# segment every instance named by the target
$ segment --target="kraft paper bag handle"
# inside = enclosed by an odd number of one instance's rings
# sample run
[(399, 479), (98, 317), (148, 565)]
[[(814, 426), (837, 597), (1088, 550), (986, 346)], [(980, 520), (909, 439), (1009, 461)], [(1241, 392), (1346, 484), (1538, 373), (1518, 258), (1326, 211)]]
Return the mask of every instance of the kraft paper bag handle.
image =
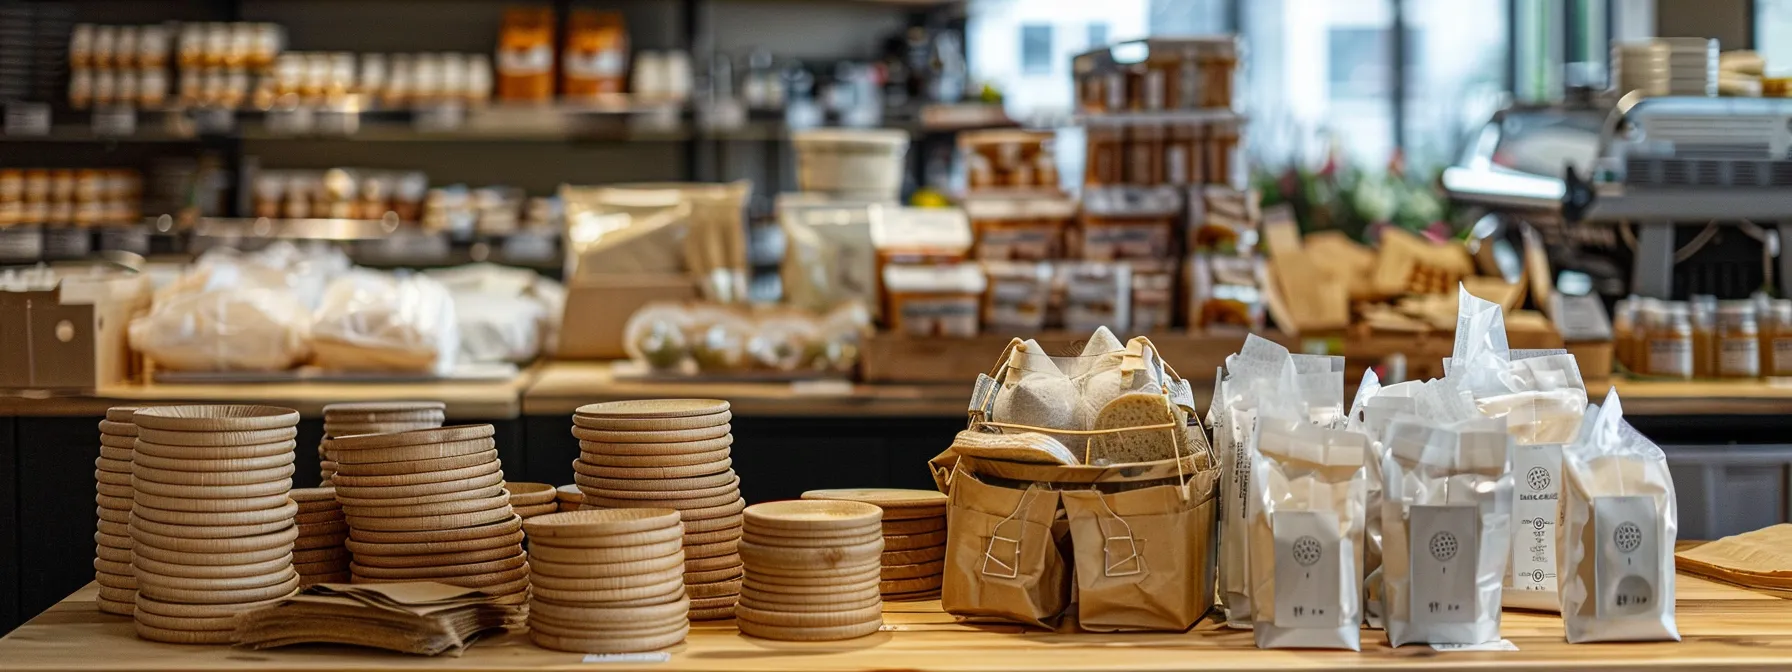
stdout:
[[(1036, 484), (1030, 484), (1022, 494), (1014, 510), (995, 525), (990, 534), (980, 571), (982, 575), (1008, 579), (1017, 579), (1023, 545), (1025, 528), (1023, 524), (1020, 533), (1011, 538), (1002, 536), (1001, 531), (1003, 526), (1011, 522), (1025, 522), (1016, 520), (1027, 507), (1028, 503), (1043, 489)], [(1004, 562), (995, 556), (995, 545), (998, 540), (1012, 543), (1014, 551), (1010, 562)], [(992, 571), (992, 563), (998, 568)]]
[[(1144, 575), (1148, 573), (1145, 563), (1145, 559), (1139, 552), (1137, 540), (1129, 523), (1122, 517), (1113, 511), (1106, 498), (1099, 490), (1092, 488), (1088, 491), (1101, 505), (1102, 512), (1106, 515), (1097, 514), (1095, 522), (1103, 540), (1103, 573), (1108, 578)], [(1125, 556), (1116, 561), (1113, 552), (1113, 541), (1124, 541), (1128, 550)], [(1118, 535), (1110, 533), (1105, 519), (1111, 519), (1124, 528), (1124, 534)], [(1127, 565), (1131, 565), (1131, 570), (1120, 570), (1116, 569)]]

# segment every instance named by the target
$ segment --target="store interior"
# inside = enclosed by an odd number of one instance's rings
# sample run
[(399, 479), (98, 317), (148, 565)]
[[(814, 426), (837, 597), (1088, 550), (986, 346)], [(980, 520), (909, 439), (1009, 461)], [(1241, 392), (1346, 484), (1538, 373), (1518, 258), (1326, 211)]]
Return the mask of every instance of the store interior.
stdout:
[[(222, 436), (161, 444), (138, 432), (245, 432), (297, 447), (253, 454), (290, 478), (304, 549), (306, 520), (331, 502), (361, 531), (333, 473), (371, 482), (498, 464), (532, 553), (569, 555), (523, 509), (576, 510), (534, 484), (599, 504), (593, 483), (658, 468), (706, 509), (745, 506), (743, 544), (804, 528), (773, 504), (845, 487), (945, 492), (924, 505), (859, 496), (883, 507), (883, 630), (951, 628), (993, 616), (1002, 626), (1067, 631), (1053, 619), (1080, 608), (1081, 632), (1225, 630), (1252, 615), (1228, 581), (1253, 584), (1231, 547), (1278, 544), (1223, 519), (1231, 496), (1248, 505), (1281, 396), (1330, 398), (1288, 441), (1319, 441), (1308, 431), (1351, 431), (1393, 446), (1398, 431), (1362, 428), (1378, 399), (1467, 445), (1495, 418), (1524, 446), (1645, 443), (1657, 459), (1638, 472), (1590, 467), (1588, 482), (1666, 489), (1659, 545), (1686, 601), (1736, 599), (1721, 590), (1747, 585), (1714, 549), (1690, 560), (1684, 542), (1778, 534), (1792, 521), (1792, 255), (1782, 248), (1782, 222), (1792, 222), (1792, 0), (0, 0), (0, 669), (50, 669), (60, 646), (91, 646), (71, 631), (32, 631), (95, 588), (96, 572), (136, 570), (123, 546), (185, 520), (135, 515), (127, 496), (196, 497), (194, 487), (251, 487), (247, 481), (132, 475), (130, 446), (148, 441), (149, 470)], [(941, 535), (935, 546), (960, 547), (961, 473), (1005, 484), (1050, 480), (1038, 463), (1002, 451), (1047, 453), (1063, 546), (1078, 531), (1072, 489), (1170, 479), (1213, 489), (1155, 534), (1212, 537), (1174, 582), (1206, 584), (1145, 616), (1079, 581), (1104, 556), (1078, 548), (1077, 583), (1066, 603), (955, 586), (958, 550), (922, 560), (945, 570), (890, 579), (893, 528)], [(1546, 616), (1508, 613), (1506, 641), (1681, 640), (1670, 608), (1625, 630), (1554, 601)], [(1387, 643), (1500, 640), (1498, 586), (1461, 630), (1390, 607)], [(465, 594), (435, 595), (484, 627), (511, 626), (499, 648), (532, 663), (565, 662), (529, 648), (580, 650), (555, 632), (551, 597), (537, 639)], [(1128, 384), (1145, 375), (1167, 422), (1111, 419), (1086, 388), (1110, 365)], [(1257, 648), (1357, 648), (1356, 627), (1266, 629), (1257, 618)], [(1370, 558), (1382, 553), (1381, 473), (1399, 461), (1367, 459)], [(632, 431), (720, 454), (713, 472), (645, 447)], [(275, 642), (299, 613), (255, 613), (234, 641)], [(695, 625), (670, 660), (702, 670), (701, 648), (736, 646)], [(1527, 476), (1515, 451), (1501, 475), (1450, 482), (1522, 490)], [(1103, 433), (1172, 429), (1171, 454)], [(441, 431), (424, 450), (373, 437)], [(692, 588), (689, 620), (724, 608)], [(1357, 615), (1379, 624), (1381, 596), (1358, 597)], [(355, 585), (403, 564), (365, 566), (356, 550)], [(846, 666), (879, 664), (877, 646), (856, 647)], [(741, 615), (738, 634), (791, 627)], [(207, 666), (225, 658), (156, 657), (156, 665)], [(1504, 508), (1500, 528), (1547, 518)], [(432, 491), (414, 503), (436, 507), (461, 499)], [(97, 670), (130, 660), (82, 659), (68, 664)], [(332, 600), (395, 598), (348, 588)]]

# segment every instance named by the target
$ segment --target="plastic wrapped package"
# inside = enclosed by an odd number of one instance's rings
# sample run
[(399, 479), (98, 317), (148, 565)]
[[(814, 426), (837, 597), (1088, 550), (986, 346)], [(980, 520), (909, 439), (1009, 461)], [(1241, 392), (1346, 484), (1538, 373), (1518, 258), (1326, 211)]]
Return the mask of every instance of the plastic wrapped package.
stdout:
[(691, 328), (691, 316), (688, 310), (680, 304), (664, 303), (652, 303), (635, 312), (624, 328), (624, 347), (631, 360), (645, 363), (655, 370), (669, 370), (679, 368), (690, 355), (690, 345), (686, 334)]
[(456, 366), (460, 337), (453, 298), (439, 282), (424, 276), (402, 276), (358, 271), (331, 281), (313, 321), (314, 361), (321, 368), (349, 371), (393, 371), (447, 375)]
[(719, 306), (711, 305), (700, 305), (690, 308), (690, 320), (686, 328), (685, 338), (689, 348), (690, 355), (701, 371), (737, 371), (751, 368), (747, 356), (747, 343), (754, 333), (754, 324), (744, 316)]
[(870, 310), (865, 302), (851, 301), (836, 307), (824, 316), (817, 328), (817, 336), (806, 359), (808, 366), (819, 371), (850, 372), (856, 365), (866, 336), (872, 332), (874, 324)]
[(877, 292), (876, 255), (870, 229), (872, 202), (822, 201), (799, 194), (785, 194), (778, 197), (777, 205), (779, 225), (786, 242), (780, 273), (786, 303), (811, 310), (825, 310), (844, 301), (858, 300), (874, 305)]
[(686, 273), (698, 283), (706, 300), (737, 303), (746, 299), (746, 236), (743, 212), (751, 191), (749, 182), (739, 181), (725, 184), (643, 184), (600, 187), (562, 187), (561, 194), (566, 213), (569, 247), (567, 277), (574, 280), (605, 274), (648, 273)]
[(528, 362), (539, 354), (557, 327), (564, 306), (564, 290), (558, 284), (531, 271), (482, 263), (427, 272), (427, 276), (443, 284), (453, 297), (460, 333), (460, 359), (469, 362)]
[(746, 342), (746, 352), (755, 368), (779, 371), (795, 371), (804, 365), (818, 336), (817, 325), (811, 317), (786, 309), (774, 309), (756, 316), (756, 324)]
[(165, 369), (185, 371), (275, 371), (289, 369), (303, 362), (310, 353), (310, 312), (290, 290), (252, 287), (190, 291), (157, 296), (149, 313), (132, 321), (129, 328), (130, 347)]

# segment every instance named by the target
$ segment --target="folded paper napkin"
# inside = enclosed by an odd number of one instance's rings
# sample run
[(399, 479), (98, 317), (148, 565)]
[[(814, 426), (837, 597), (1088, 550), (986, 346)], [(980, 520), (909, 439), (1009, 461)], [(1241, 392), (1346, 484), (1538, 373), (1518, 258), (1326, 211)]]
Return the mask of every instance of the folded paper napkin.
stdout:
[(349, 644), (429, 656), (445, 653), (457, 656), (483, 633), (523, 622), (524, 614), (521, 604), (498, 604), (483, 591), (433, 582), (401, 582), (373, 584), (317, 584), (301, 594), (238, 616), (237, 643), (257, 649), (305, 643)]

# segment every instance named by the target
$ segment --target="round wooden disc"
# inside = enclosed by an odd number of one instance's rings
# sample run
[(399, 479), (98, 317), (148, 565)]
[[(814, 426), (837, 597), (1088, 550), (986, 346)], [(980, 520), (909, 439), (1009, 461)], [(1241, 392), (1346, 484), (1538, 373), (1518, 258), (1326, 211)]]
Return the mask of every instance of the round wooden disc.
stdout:
[(885, 536), (919, 534), (946, 530), (946, 517), (942, 516), (909, 520), (884, 520), (882, 527)]
[(556, 499), (556, 487), (543, 483), (517, 482), (507, 482), (504, 487), (509, 494), (510, 501), (513, 506), (535, 506), (547, 503), (553, 503)]
[(676, 418), (608, 417), (584, 416), (575, 414), (572, 419), (575, 426), (591, 429), (610, 431), (661, 431), (699, 429), (728, 424), (733, 417), (730, 411)]
[(296, 572), (288, 568), (282, 581), (269, 586), (229, 590), (163, 588), (152, 582), (143, 582), (139, 589), (139, 596), (148, 596), (161, 601), (192, 604), (236, 604), (261, 601), (289, 596), (297, 592), (299, 579)]
[(292, 464), (296, 458), (294, 451), (288, 450), (277, 454), (260, 457), (220, 459), (189, 459), (160, 457), (148, 452), (138, 451), (133, 460), (134, 467), (146, 467), (173, 471), (192, 472), (213, 472), (270, 469)]
[(887, 566), (917, 564), (931, 562), (944, 559), (946, 551), (946, 545), (901, 551), (886, 551), (882, 556), (882, 564)]
[(749, 580), (768, 583), (799, 585), (810, 583), (822, 583), (832, 580), (836, 582), (864, 575), (874, 575), (881, 571), (881, 565), (867, 562), (861, 564), (822, 568), (793, 568), (762, 564), (755, 565), (751, 569)]
[(894, 535), (885, 537), (885, 551), (899, 551), (923, 549), (945, 544), (948, 534), (942, 530), (940, 531), (911, 535)]
[(555, 490), (555, 497), (557, 502), (578, 502), (582, 500), (582, 494), (575, 484), (558, 486)]
[(518, 515), (526, 520), (543, 515), (553, 514), (559, 512), (559, 504), (556, 502), (548, 502), (550, 503), (532, 506), (513, 506), (513, 508)]
[(546, 588), (537, 589), (533, 591), (534, 596), (544, 600), (575, 604), (598, 604), (631, 600), (654, 599), (669, 593), (683, 594), (684, 586), (682, 576), (676, 575), (667, 580), (649, 585), (643, 585), (612, 589), (563, 591)]
[(340, 521), (347, 521), (345, 515), (338, 509), (334, 510), (327, 510), (308, 513), (300, 513), (294, 518), (295, 522), (301, 525), (315, 525)]
[(96, 483), (105, 485), (122, 486), (128, 487), (130, 484), (130, 474), (105, 471), (96, 469), (94, 473)]
[(336, 464), (339, 472), (367, 475), (390, 469), (371, 466), (395, 463), (411, 463), (426, 460), (443, 460), (495, 452), (495, 440), (488, 438), (438, 443), (349, 450), (341, 449), (340, 443), (350, 439), (331, 439), (326, 441), (324, 448)]
[(595, 654), (616, 653), (633, 653), (655, 651), (675, 646), (684, 641), (689, 629), (688, 624), (681, 628), (661, 635), (646, 637), (633, 636), (616, 639), (592, 637), (565, 637), (530, 631), (529, 636), (532, 643), (546, 649), (566, 652)]
[(134, 412), (132, 422), (142, 428), (185, 431), (241, 431), (293, 427), (299, 420), (298, 412), (290, 409), (267, 406), (243, 405), (189, 405), (142, 408)]
[(858, 638), (875, 634), (883, 625), (881, 617), (865, 623), (852, 625), (822, 628), (794, 628), (764, 625), (740, 617), (737, 607), (736, 619), (741, 634), (751, 637), (779, 641), (834, 641)]
[(135, 496), (127, 498), (121, 497), (116, 497), (100, 494), (96, 494), (95, 499), (96, 504), (102, 508), (128, 511), (134, 502)]
[(575, 471), (581, 463), (591, 467), (629, 469), (668, 469), (681, 467), (700, 466), (707, 469), (709, 465), (716, 464), (728, 459), (730, 464), (731, 448), (725, 446), (714, 450), (692, 453), (670, 454), (620, 455), (604, 454), (585, 450), (575, 465)]
[(338, 505), (369, 506), (400, 506), (487, 497), (502, 492), (503, 474), (500, 469), (484, 475), (460, 480), (405, 486), (364, 487), (336, 484)]
[(133, 549), (136, 543), (127, 535), (118, 535), (103, 531), (96, 531), (94, 538), (96, 545), (104, 545), (112, 548), (127, 549)]
[(384, 419), (366, 420), (343, 419), (339, 420), (326, 419), (324, 423), (324, 436), (332, 438), (376, 434), (398, 433), (418, 430), (440, 428), (445, 420), (445, 415), (440, 413), (417, 413), (406, 416), (396, 416)]
[(377, 488), (412, 486), (436, 483), (455, 482), (501, 472), (501, 462), (494, 460), (456, 468), (441, 468), (439, 464), (428, 464), (426, 469), (398, 474), (370, 476), (336, 473), (332, 479), (332, 487), (340, 489), (344, 487)]
[(177, 618), (207, 618), (234, 617), (240, 613), (271, 605), (286, 596), (263, 601), (248, 603), (226, 604), (171, 603), (159, 600), (149, 596), (138, 596), (137, 607), (139, 612)]
[(742, 511), (747, 531), (764, 530), (788, 530), (801, 533), (824, 533), (828, 531), (852, 531), (878, 528), (883, 511), (874, 505), (840, 500), (787, 500), (753, 505)]
[(179, 618), (144, 612), (135, 616), (138, 622), (154, 628), (172, 631), (188, 632), (231, 631), (235, 629), (236, 616), (225, 616), (209, 618)]
[(225, 645), (235, 643), (235, 629), (217, 630), (177, 630), (154, 627), (141, 620), (136, 620), (133, 625), (135, 632), (140, 639), (149, 641), (173, 644), (202, 645)]
[(287, 581), (294, 573), (290, 562), (277, 566), (272, 571), (228, 577), (214, 576), (202, 578), (160, 575), (149, 570), (147, 566), (136, 568), (136, 575), (139, 580), (140, 590), (153, 589), (151, 594), (162, 600), (163, 591), (178, 590), (237, 591), (275, 586)]
[[(358, 573), (358, 567), (351, 564), (351, 580), (356, 583), (370, 583), (419, 580), (439, 582), (461, 587), (481, 589), (492, 595), (501, 595), (527, 590), (529, 586), (528, 580), (529, 570), (526, 563), (522, 566), (498, 572), (481, 573), (464, 575), (419, 577), (414, 579), (397, 577), (381, 578), (366, 577)], [(412, 570), (383, 570), (390, 572), (403, 572)]]
[(730, 527), (712, 531), (686, 534), (683, 538), (684, 543), (688, 546), (702, 545), (732, 541), (738, 541), (742, 536), (742, 527)]
[[(480, 452), (450, 457), (420, 459), (407, 461), (358, 464), (338, 463), (332, 479), (332, 485), (364, 486), (367, 479), (427, 473), (437, 473), (488, 465), (501, 465), (495, 449), (488, 449)], [(442, 482), (430, 479), (429, 483)]]
[(806, 600), (814, 596), (791, 597), (773, 594), (769, 596), (758, 592), (743, 592), (738, 600), (740, 605), (757, 610), (764, 611), (790, 613), (830, 613), (847, 612), (881, 606), (881, 594), (877, 593), (876, 585), (872, 585), (868, 591), (862, 590), (846, 594), (833, 594), (821, 596), (827, 598), (830, 602), (811, 602)]
[(575, 409), (574, 415), (590, 418), (681, 418), (716, 414), (731, 410), (729, 402), (715, 399), (657, 399), (617, 401), (588, 404)]
[(120, 563), (129, 564), (134, 560), (134, 556), (130, 549), (124, 549), (95, 544), (95, 550), (97, 558)]
[(372, 543), (349, 538), (344, 544), (346, 548), (357, 556), (372, 556), (393, 557), (483, 553), (490, 550), (512, 547), (523, 543), (525, 536), (520, 530), (491, 536), (457, 540), (393, 543)]
[[(720, 531), (742, 528), (743, 522), (737, 511), (733, 514), (699, 520), (695, 520), (685, 517), (684, 524), (687, 535)], [(687, 516), (692, 512), (683, 512)]]
[(361, 517), (350, 514), (349, 521), (351, 531), (393, 532), (397, 533), (432, 530), (448, 530), (477, 527), (509, 520), (519, 520), (504, 498), (493, 498), (499, 500), (495, 508), (474, 512), (439, 515), (430, 515), (395, 517)]
[(812, 548), (765, 546), (745, 541), (739, 542), (739, 553), (749, 568), (768, 566), (801, 569), (815, 569), (835, 567), (845, 567), (878, 563), (883, 547), (881, 538), (870, 542), (851, 546), (839, 546)]
[[(692, 498), (682, 498), (670, 496), (649, 498), (640, 498), (632, 496), (639, 493), (623, 493), (619, 491), (597, 490), (586, 487), (583, 505), (587, 507), (622, 508), (648, 507), (678, 509), (683, 516), (688, 511), (718, 509), (729, 506), (740, 499), (737, 484), (731, 484), (720, 489), (722, 493)], [(675, 493), (649, 493), (654, 494), (672, 495)], [(626, 495), (621, 497), (611, 496), (619, 493)]]
[(121, 405), (107, 408), (104, 416), (105, 420), (120, 423), (132, 423), (135, 412), (146, 407), (142, 405)]
[(908, 489), (871, 488), (852, 488), (850, 489), (823, 489), (804, 492), (800, 498), (807, 500), (840, 500), (862, 502), (885, 508), (944, 507), (949, 498), (939, 491)]
[(689, 574), (727, 569), (733, 569), (742, 567), (742, 562), (738, 555), (726, 555), (708, 558), (687, 558), (685, 565), (685, 573)]
[(146, 559), (171, 564), (195, 566), (227, 566), (256, 564), (290, 556), (294, 551), (292, 544), (281, 544), (255, 551), (210, 553), (167, 550), (140, 544), (133, 548), (133, 563)]
[(128, 617), (133, 617), (135, 613), (134, 600), (128, 602), (110, 600), (102, 596), (96, 596), (95, 603), (99, 611), (109, 614)]
[(105, 560), (97, 557), (92, 562), (92, 567), (96, 572), (104, 574), (111, 574), (121, 576), (134, 576), (133, 568), (130, 562), (117, 562)]
[[(571, 537), (531, 537), (532, 546), (542, 547), (551, 546), (561, 548), (577, 548), (581, 549), (643, 546), (668, 542), (682, 542), (683, 536), (677, 526), (652, 530), (611, 535), (600, 535)], [(603, 511), (626, 511), (629, 509), (613, 509)]]
[(528, 625), (531, 631), (556, 636), (593, 636), (609, 638), (636, 637), (648, 637), (675, 631), (689, 626), (688, 618), (684, 615), (652, 621), (641, 621), (630, 623), (595, 624), (571, 620), (562, 620), (547, 616), (530, 613), (528, 617)]
[[(354, 554), (354, 562), (365, 567), (401, 569), (409, 568), (490, 562), (508, 559), (517, 555), (521, 551), (518, 543), (479, 550), (429, 554), (390, 556), (366, 553)], [(347, 558), (347, 549), (343, 548), (343, 554)]]
[(256, 446), (282, 443), (294, 440), (297, 434), (296, 427), (246, 431), (182, 431), (162, 430), (140, 427), (137, 439), (164, 446), (195, 448), (224, 448), (236, 446)]
[(124, 460), (110, 459), (103, 456), (95, 459), (95, 468), (100, 471), (129, 474), (133, 460)]
[(739, 539), (705, 544), (686, 544), (684, 549), (687, 558), (694, 559), (738, 555), (738, 549)]
[(108, 521), (101, 520), (96, 522), (96, 530), (100, 533), (111, 535), (129, 535), (128, 524), (122, 525)]
[(615, 590), (632, 587), (662, 584), (673, 575), (679, 573), (665, 571), (642, 574), (633, 574), (616, 576), (584, 577), (573, 578), (544, 573), (534, 567), (537, 562), (532, 560), (531, 582), (533, 587), (565, 592), (571, 592), (601, 590)]
[[(152, 467), (186, 471), (211, 470), (212, 465), (202, 463), (209, 461), (228, 460), (267, 460), (295, 453), (296, 442), (291, 440), (264, 444), (208, 447), (168, 446), (139, 439), (133, 450), (133, 462), (138, 462), (139, 455)], [(183, 464), (186, 462), (202, 462), (196, 466)], [(271, 463), (266, 466), (278, 466)]]
[(739, 479), (730, 472), (726, 474), (727, 480), (717, 485), (699, 489), (650, 489), (663, 481), (635, 481), (632, 486), (639, 489), (618, 489), (593, 485), (594, 480), (582, 475), (575, 474), (575, 480), (586, 493), (605, 499), (615, 499), (637, 501), (680, 500), (715, 500), (722, 497), (718, 502), (725, 503), (729, 495), (737, 495), (739, 491)]
[[(582, 573), (560, 575), (572, 577), (585, 576), (601, 576), (603, 571), (612, 573), (630, 568), (639, 571), (639, 567), (618, 567), (613, 565), (632, 563), (657, 566), (676, 556), (679, 564), (685, 561), (682, 544), (677, 538), (670, 541), (627, 547), (565, 548), (531, 543), (532, 556), (544, 562), (580, 568)], [(555, 573), (545, 567), (543, 573)]]
[(753, 531), (748, 531), (743, 534), (742, 539), (755, 544), (771, 547), (802, 548), (838, 548), (865, 544), (884, 538), (877, 530), (849, 537), (809, 537), (764, 535)]
[(695, 497), (709, 496), (719, 494), (729, 487), (738, 485), (739, 480), (732, 468), (710, 475), (681, 478), (651, 478), (647, 479), (607, 478), (575, 473), (575, 483), (582, 487), (606, 491), (651, 493), (651, 496), (661, 496), (671, 493), (680, 493)]
[(317, 487), (313, 488), (295, 488), (288, 495), (303, 508), (307, 503), (328, 502), (334, 502), (336, 494), (334, 487)]
[(689, 609), (689, 600), (679, 599), (656, 605), (629, 607), (612, 607), (592, 605), (573, 605), (557, 603), (537, 598), (529, 601), (529, 615), (540, 616), (561, 621), (600, 624), (656, 623), (664, 620), (685, 618)]
[[(338, 560), (348, 560), (351, 555), (345, 547), (337, 546), (315, 549), (295, 550), (293, 560), (294, 564), (317, 563)], [(462, 562), (474, 562), (481, 561), (470, 558), (463, 558)]]
[(887, 581), (897, 581), (922, 578), (942, 575), (944, 570), (944, 563), (942, 559), (929, 562), (904, 565), (883, 565), (881, 573), (881, 579)]
[(297, 528), (290, 526), (283, 530), (261, 535), (222, 539), (192, 539), (156, 534), (132, 527), (129, 534), (138, 545), (132, 549), (140, 555), (147, 555), (141, 552), (144, 546), (165, 550), (186, 553), (213, 554), (264, 551), (274, 548), (289, 548), (297, 537)]
[(791, 612), (756, 609), (742, 605), (736, 607), (736, 618), (762, 625), (797, 628), (821, 628), (845, 626), (880, 619), (882, 614), (881, 604), (875, 604), (868, 607), (846, 610), (814, 612)]
[[(134, 446), (130, 447), (120, 447), (108, 446), (103, 441), (99, 451), (100, 457), (111, 460), (126, 462), (132, 461), (134, 455)], [(134, 439), (128, 440), (134, 444)]]
[(678, 511), (664, 508), (617, 508), (613, 509), (562, 513), (539, 517), (523, 524), (525, 531), (533, 539), (555, 539), (565, 537), (601, 537), (679, 528), (680, 516)]
[(351, 539), (362, 542), (392, 544), (457, 541), (505, 536), (521, 531), (521, 519), (513, 515), (508, 518), (489, 523), (444, 529), (417, 529), (392, 531), (351, 528)]
[(685, 572), (684, 578), (687, 585), (693, 584), (712, 583), (742, 578), (744, 573), (743, 568), (738, 566), (728, 567), (722, 569), (696, 572)]
[(453, 577), (500, 573), (526, 566), (526, 556), (520, 552), (513, 556), (497, 560), (447, 565), (395, 568), (366, 566), (355, 563), (351, 564), (351, 572), (361, 577), (380, 579), (402, 579), (407, 580), (444, 577)]
[[(686, 456), (712, 453), (729, 449), (733, 442), (732, 434), (719, 437), (685, 442), (644, 443), (610, 442), (583, 439), (579, 441), (581, 451), (586, 457), (580, 458), (595, 465), (606, 463), (588, 456), (595, 455), (624, 456)], [(641, 462), (636, 464), (619, 466), (664, 466), (673, 462), (650, 463)], [(694, 459), (685, 457), (680, 460)]]
[[(719, 461), (694, 465), (636, 468), (605, 467), (588, 464), (581, 460), (572, 463), (575, 474), (589, 478), (631, 482), (648, 481), (659, 481), (679, 479), (695, 479), (731, 472), (732, 459), (725, 457)], [(628, 489), (626, 483), (603, 487), (618, 487)]]
[(342, 513), (351, 519), (368, 518), (386, 518), (440, 516), (477, 513), (500, 508), (509, 509), (509, 498), (499, 485), (477, 490), (486, 496), (480, 498), (394, 506), (362, 506), (343, 503)]
[(171, 537), (187, 539), (225, 539), (246, 537), (274, 533), (293, 526), (290, 518), (263, 523), (236, 525), (173, 524), (148, 520), (135, 516), (135, 509), (129, 529)]
[(107, 420), (101, 420), (98, 424), (98, 428), (101, 434), (113, 436), (135, 437), (138, 433), (138, 428), (132, 423), (128, 421), (122, 422), (118, 422)]
[(881, 581), (880, 588), (882, 592), (891, 593), (907, 593), (941, 589), (943, 582), (943, 575), (932, 575), (912, 579), (892, 580)]
[(496, 434), (491, 424), (474, 424), (422, 429), (393, 433), (339, 437), (331, 439), (327, 451), (339, 462), (361, 462), (390, 461), (362, 459), (354, 457), (366, 451), (405, 446), (423, 446), (491, 439)]
[(350, 561), (346, 559), (337, 559), (306, 563), (294, 563), (293, 568), (302, 577), (335, 574), (348, 574)]
[[(870, 570), (843, 577), (797, 579), (764, 575), (757, 572), (748, 572), (743, 585), (759, 592), (781, 595), (822, 595), (863, 591), (875, 591), (879, 589), (880, 573), (876, 567)], [(773, 597), (770, 601), (779, 601)]]
[(143, 501), (136, 501), (131, 513), (138, 519), (171, 525), (190, 526), (231, 526), (282, 523), (291, 524), (297, 512), (297, 504), (286, 498), (274, 508), (242, 511), (211, 512), (170, 511), (156, 508)]
[(150, 494), (168, 497), (200, 499), (217, 499), (261, 497), (273, 495), (284, 495), (291, 490), (291, 478), (286, 478), (267, 482), (244, 485), (172, 485), (133, 479), (133, 484), (125, 490), (133, 495)]
[(731, 430), (730, 423), (716, 426), (694, 429), (651, 431), (623, 431), (590, 429), (576, 426), (572, 427), (572, 434), (581, 441), (609, 444), (686, 444), (729, 437)]
[(740, 594), (741, 580), (737, 578), (714, 582), (704, 583), (692, 583), (686, 579), (687, 594), (694, 599), (704, 599)]
[(101, 586), (98, 591), (98, 596), (117, 601), (134, 600), (136, 596), (137, 592), (135, 588), (121, 588)]
[(358, 414), (370, 414), (374, 415), (398, 413), (423, 412), (445, 412), (446, 404), (440, 401), (416, 400), (396, 400), (388, 401), (341, 402), (325, 405), (322, 412), (325, 418), (343, 417)]
[(883, 518), (884, 522), (894, 522), (914, 520), (927, 520), (940, 519), (946, 517), (946, 507), (941, 507), (885, 508)]
[(689, 613), (689, 620), (694, 622), (724, 620), (732, 619), (734, 605), (731, 604), (726, 606), (706, 609), (692, 609)]
[(265, 469), (218, 472), (184, 472), (151, 468), (139, 463), (133, 466), (133, 481), (147, 481), (153, 483), (170, 485), (211, 486), (246, 485), (255, 485), (290, 479), (295, 472), (293, 464)]
[(731, 607), (738, 602), (738, 595), (724, 595), (710, 598), (701, 598), (691, 599), (692, 610), (705, 610), (723, 607)]
[(299, 548), (304, 549), (318, 548), (321, 540), (347, 536), (349, 529), (346, 519), (342, 520), (298, 525), (300, 536), (296, 543)]

